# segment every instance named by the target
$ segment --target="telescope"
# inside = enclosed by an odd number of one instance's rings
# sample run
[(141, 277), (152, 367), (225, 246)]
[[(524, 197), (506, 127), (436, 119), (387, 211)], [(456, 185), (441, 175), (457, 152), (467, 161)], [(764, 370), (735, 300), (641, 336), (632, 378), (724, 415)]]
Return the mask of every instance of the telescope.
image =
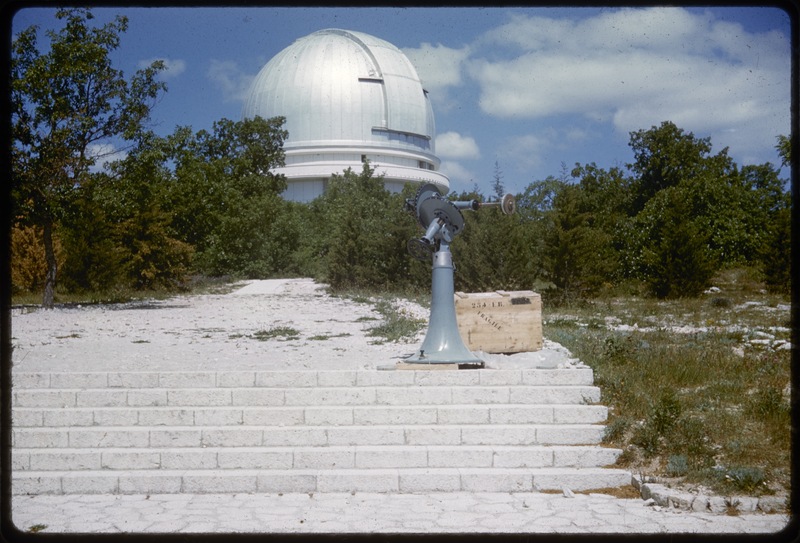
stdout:
[(461, 210), (477, 211), (485, 207), (499, 207), (504, 214), (511, 215), (515, 210), (515, 198), (510, 194), (506, 194), (497, 202), (480, 202), (476, 200), (452, 201), (444, 199), (435, 184), (424, 184), (417, 192), (415, 198), (406, 200), (405, 207), (416, 215), (418, 223), (425, 231), (422, 237), (411, 239), (407, 245), (410, 254), (420, 260), (433, 259), (431, 308), (428, 331), (420, 349), (405, 362), (421, 364), (434, 364), (453, 363), (468, 366), (482, 366), (483, 362), (469, 351), (461, 338), (457, 325), (454, 298), (454, 267), (449, 245), (464, 228), (465, 223)]

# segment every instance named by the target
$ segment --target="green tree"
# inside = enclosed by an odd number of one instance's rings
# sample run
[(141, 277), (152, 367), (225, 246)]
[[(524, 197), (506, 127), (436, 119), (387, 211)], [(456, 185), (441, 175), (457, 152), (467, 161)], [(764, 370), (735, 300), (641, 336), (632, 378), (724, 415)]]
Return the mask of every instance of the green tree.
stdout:
[(699, 227), (691, 212), (690, 200), (681, 187), (671, 187), (661, 191), (647, 203), (644, 210), (635, 218), (634, 229), (642, 233), (646, 242), (641, 249), (641, 264), (643, 268), (643, 277), (657, 297), (662, 298), (696, 297), (707, 288), (713, 275), (717, 268), (717, 264), (709, 247), (709, 235), (703, 228)]
[(111, 138), (131, 139), (141, 130), (157, 97), (167, 87), (155, 79), (164, 66), (161, 62), (155, 62), (145, 69), (137, 71), (130, 80), (126, 80), (123, 73), (112, 66), (112, 52), (119, 47), (121, 34), (127, 30), (127, 19), (121, 16), (99, 28), (90, 26), (93, 15), (88, 9), (59, 9), (55, 16), (66, 23), (60, 31), (48, 31), (50, 46), (47, 52), (40, 52), (37, 43), (37, 27), (33, 26), (19, 33), (14, 39), (11, 50), (12, 194), (14, 215), (27, 223), (42, 227), (47, 269), (43, 299), (44, 307), (53, 307), (57, 274), (53, 236), (55, 227), (62, 219), (64, 210), (86, 181), (90, 166), (94, 165), (93, 146)]
[(634, 162), (628, 165), (634, 175), (632, 207), (630, 215), (634, 215), (642, 209), (648, 200), (661, 190), (675, 186), (685, 179), (690, 179), (705, 171), (713, 170), (716, 175), (725, 175), (732, 166), (732, 161), (727, 155), (727, 148), (714, 156), (710, 155), (712, 147), (710, 138), (696, 138), (692, 132), (687, 133), (672, 122), (665, 121), (659, 127), (631, 132), (629, 145), (634, 153)]

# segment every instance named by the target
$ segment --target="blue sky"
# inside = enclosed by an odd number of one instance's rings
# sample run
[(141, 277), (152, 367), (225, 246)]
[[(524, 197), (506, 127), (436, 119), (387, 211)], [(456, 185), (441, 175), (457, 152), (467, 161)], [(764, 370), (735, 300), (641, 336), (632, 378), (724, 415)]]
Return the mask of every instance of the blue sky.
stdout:
[[(326, 27), (366, 32), (400, 47), (414, 64), (433, 103), (437, 130), (436, 151), (453, 190), (467, 190), (476, 185), (489, 196), (497, 162), (507, 190), (518, 193), (532, 182), (560, 175), (563, 165), (595, 163), (603, 169), (632, 162), (628, 133), (670, 121), (698, 137), (710, 137), (714, 153), (726, 147), (737, 164), (781, 163), (775, 150), (776, 136), (790, 134), (791, 31), (789, 14), (776, 8), (251, 8), (114, 8), (93, 8), (99, 25), (119, 14), (129, 17), (129, 27), (113, 57), (116, 65), (128, 74), (155, 59), (164, 59), (169, 69), (162, 76), (170, 89), (152, 112), (153, 128), (162, 135), (171, 134), (178, 125), (207, 130), (221, 117), (238, 120), (250, 81), (273, 56), (299, 38)], [(36, 23), (42, 30), (60, 27), (52, 9), (27, 8), (17, 12), (12, 21), (12, 33)]]

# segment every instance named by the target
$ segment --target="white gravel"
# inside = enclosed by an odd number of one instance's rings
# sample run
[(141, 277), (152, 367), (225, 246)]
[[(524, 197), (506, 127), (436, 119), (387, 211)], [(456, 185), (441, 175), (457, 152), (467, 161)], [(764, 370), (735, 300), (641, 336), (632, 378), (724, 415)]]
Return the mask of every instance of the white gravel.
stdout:
[[(370, 305), (328, 295), (324, 286), (309, 279), (247, 281), (237, 290), (228, 294), (187, 295), (167, 299), (127, 303), (68, 306), (51, 309), (12, 309), (12, 362), (15, 371), (43, 371), (248, 370), (351, 370), (390, 366), (413, 354), (424, 339), (425, 329), (407, 342), (381, 343), (380, 339), (367, 335), (368, 330), (380, 322), (381, 316)], [(542, 351), (507, 356), (482, 354), (487, 367), (504, 368), (557, 367), (568, 368), (580, 365), (561, 345), (546, 341)], [(281, 337), (261, 341), (252, 335), (279, 327), (295, 329), (299, 335), (292, 339)], [(399, 307), (411, 317), (427, 320), (428, 310), (412, 302), (399, 300)]]

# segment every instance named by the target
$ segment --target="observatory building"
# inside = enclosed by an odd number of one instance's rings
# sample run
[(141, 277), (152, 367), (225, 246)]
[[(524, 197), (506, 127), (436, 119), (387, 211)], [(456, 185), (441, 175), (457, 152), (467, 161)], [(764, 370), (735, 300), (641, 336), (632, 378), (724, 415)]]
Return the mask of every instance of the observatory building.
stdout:
[(398, 48), (385, 41), (364, 33), (327, 28), (297, 40), (270, 60), (260, 71), (251, 85), (242, 113), (243, 118), (284, 116), (288, 136), (284, 143), (285, 167), (276, 168), (274, 172), (286, 175), (288, 187), (283, 196), (290, 201), (307, 202), (322, 194), (332, 174), (340, 174), (348, 168), (360, 174), (363, 162), (368, 160), (377, 175), (383, 175), (386, 188), (397, 192), (407, 183), (423, 184), (432, 182), (443, 194), (449, 191), (449, 179), (438, 171), (441, 162), (434, 153), (435, 125), (431, 104), (413, 65)]

